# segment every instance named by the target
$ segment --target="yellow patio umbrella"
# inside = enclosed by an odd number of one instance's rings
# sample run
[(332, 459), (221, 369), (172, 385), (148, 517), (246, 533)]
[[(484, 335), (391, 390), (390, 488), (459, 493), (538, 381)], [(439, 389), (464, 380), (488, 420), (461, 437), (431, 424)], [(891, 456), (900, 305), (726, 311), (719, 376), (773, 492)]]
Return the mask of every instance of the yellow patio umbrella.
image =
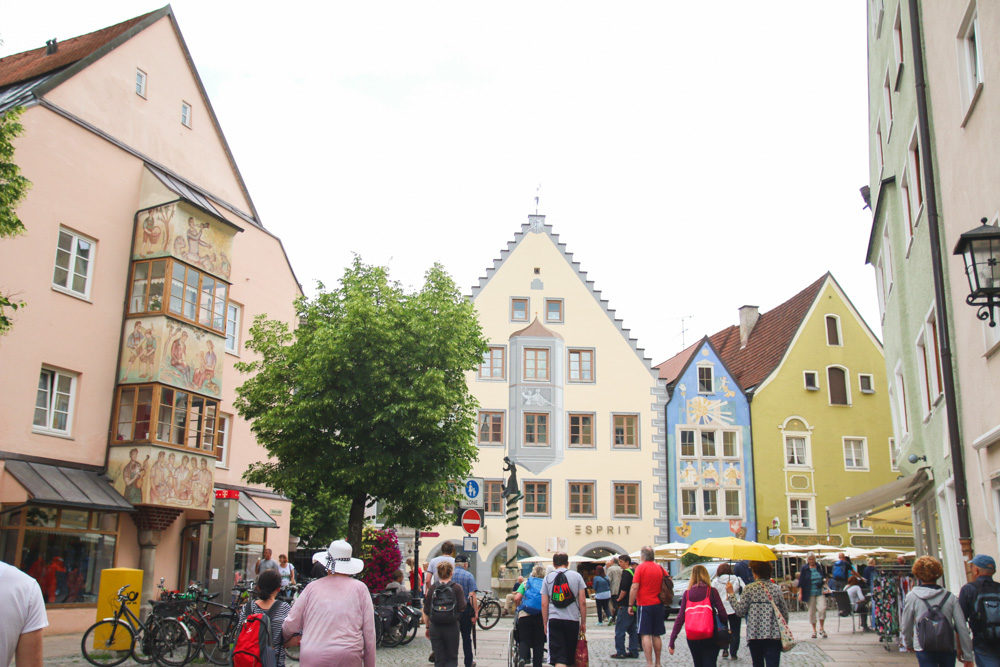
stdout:
[(777, 557), (767, 545), (739, 539), (734, 537), (724, 537), (722, 538), (708, 538), (697, 541), (686, 552), (704, 557), (731, 560), (775, 561)]

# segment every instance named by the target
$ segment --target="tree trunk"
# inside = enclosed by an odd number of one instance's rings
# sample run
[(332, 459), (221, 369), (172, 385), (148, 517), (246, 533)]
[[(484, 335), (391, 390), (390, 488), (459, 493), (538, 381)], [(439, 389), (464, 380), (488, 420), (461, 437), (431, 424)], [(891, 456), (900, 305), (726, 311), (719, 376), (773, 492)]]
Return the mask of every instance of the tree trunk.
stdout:
[(361, 551), (362, 545), (362, 533), (364, 522), (364, 515), (367, 498), (366, 493), (353, 498), (351, 504), (348, 521), (347, 540), (351, 545), (354, 553), (354, 557), (358, 557)]

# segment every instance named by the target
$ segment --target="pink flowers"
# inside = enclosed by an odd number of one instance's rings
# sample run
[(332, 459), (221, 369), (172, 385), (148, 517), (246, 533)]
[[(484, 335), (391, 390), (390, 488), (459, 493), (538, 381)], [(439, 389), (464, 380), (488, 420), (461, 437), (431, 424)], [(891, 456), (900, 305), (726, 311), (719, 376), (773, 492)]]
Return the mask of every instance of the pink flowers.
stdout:
[(393, 530), (380, 530), (370, 526), (365, 526), (363, 532), (363, 542), (361, 556), (365, 563), (365, 567), (358, 577), (364, 582), (371, 592), (378, 592), (383, 590), (392, 580), (394, 573), (399, 569), (402, 559), (398, 544), (397, 533)]

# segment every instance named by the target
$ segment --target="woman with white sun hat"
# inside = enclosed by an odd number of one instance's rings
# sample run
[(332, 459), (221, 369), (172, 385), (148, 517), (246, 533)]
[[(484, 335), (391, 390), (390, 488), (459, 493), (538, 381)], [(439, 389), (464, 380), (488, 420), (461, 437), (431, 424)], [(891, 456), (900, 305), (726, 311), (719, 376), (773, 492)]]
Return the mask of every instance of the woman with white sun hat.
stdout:
[(352, 577), (365, 567), (362, 560), (352, 557), (352, 546), (342, 539), (331, 543), (327, 550), (314, 554), (313, 561), (322, 564), (328, 572), (327, 576), (310, 583), (302, 592), (285, 620), (282, 631), (286, 641), (295, 635), (301, 635), (300, 665), (304, 667), (334, 665), (346, 667), (375, 667), (375, 644), (374, 611), (370, 594), (365, 584)]

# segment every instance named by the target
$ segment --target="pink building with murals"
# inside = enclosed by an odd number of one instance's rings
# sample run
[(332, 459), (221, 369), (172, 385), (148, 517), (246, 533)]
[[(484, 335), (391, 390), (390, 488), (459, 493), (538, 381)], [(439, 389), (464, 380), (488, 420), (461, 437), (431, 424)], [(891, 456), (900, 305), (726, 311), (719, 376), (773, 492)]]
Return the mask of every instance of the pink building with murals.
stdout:
[(169, 6), (93, 33), (0, 59), (0, 111), (22, 105), (24, 133), (16, 142), (15, 160), (33, 186), (17, 211), (27, 229), (24, 235), (0, 242), (0, 291), (28, 304), (14, 313), (14, 327), (0, 342), (0, 556), (40, 581), (53, 633), (80, 630), (93, 622), (101, 569), (132, 566), (144, 570), (144, 601), (162, 576), (169, 588), (199, 580), (220, 591), (247, 574), (265, 544), (277, 554), (289, 551), (290, 502), (267, 489), (249, 487), (241, 478), (249, 464), (266, 456), (232, 406), (241, 379), (233, 365), (250, 354), (242, 347), (254, 315), (294, 321), (293, 300), (301, 291), (279, 240), (262, 226)]

